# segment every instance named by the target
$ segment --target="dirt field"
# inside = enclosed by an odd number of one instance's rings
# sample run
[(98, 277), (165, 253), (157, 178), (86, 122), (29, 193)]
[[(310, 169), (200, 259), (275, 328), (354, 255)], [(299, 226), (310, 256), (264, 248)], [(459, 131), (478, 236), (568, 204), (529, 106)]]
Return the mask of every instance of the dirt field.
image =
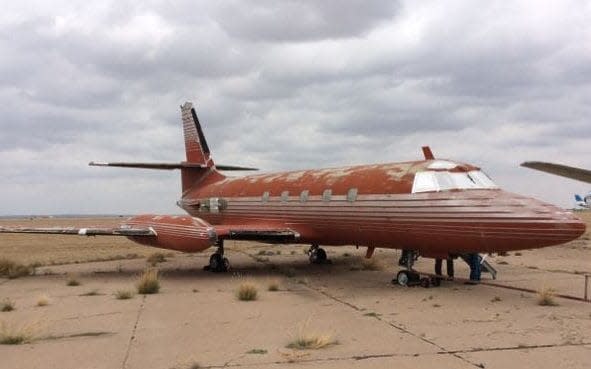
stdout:
[[(20, 345), (0, 345), (0, 368), (185, 368), (234, 367), (257, 368), (385, 368), (588, 368), (591, 355), (591, 303), (555, 297), (558, 306), (538, 306), (537, 294), (486, 285), (467, 285), (450, 281), (437, 288), (405, 288), (389, 283), (397, 270), (395, 263), (400, 253), (389, 250), (377, 250), (374, 264), (362, 263), (363, 248), (327, 248), (332, 265), (308, 265), (305, 246), (267, 246), (251, 243), (229, 242), (227, 254), (232, 263), (232, 273), (214, 274), (202, 271), (210, 253), (192, 255), (173, 253), (159, 267), (162, 274), (160, 293), (118, 301), (113, 294), (120, 290), (134, 290), (137, 277), (147, 265), (144, 257), (158, 250), (138, 246), (122, 238), (99, 237), (0, 235), (0, 256), (26, 263), (41, 263), (34, 276), (12, 279), (0, 279), (0, 304), (7, 298), (14, 304), (14, 311), (0, 312), (1, 329), (25, 327), (32, 342)], [(580, 239), (563, 246), (497, 256), (490, 259), (499, 271), (498, 284), (536, 290), (553, 287), (560, 294), (583, 297), (585, 273), (591, 274), (591, 244), (589, 232)], [(118, 219), (42, 219), (27, 221), (30, 226), (76, 224), (91, 225), (115, 223)], [(332, 344), (318, 350), (299, 350), (286, 347), (301, 333), (316, 336)], [(246, 280), (258, 286), (258, 300), (239, 302), (234, 293)], [(420, 259), (416, 269), (427, 271), (433, 270), (432, 260)], [(456, 276), (467, 276), (468, 268), (457, 261)], [(67, 286), (68, 274), (77, 276), (80, 286)], [(591, 213), (579, 213), (591, 224)], [(279, 291), (267, 291), (271, 284), (277, 284)], [(48, 306), (36, 306), (40, 300), (47, 300)], [(1, 225), (16, 224), (12, 221), (0, 221)]]
[[(142, 258), (152, 253), (156, 250), (138, 245), (122, 237), (88, 237), (49, 235), (24, 236), (19, 234), (3, 234), (0, 238), (0, 256), (25, 264), (37, 264), (44, 265), (125, 259)], [(80, 218), (76, 219), (68, 218), (34, 218), (30, 219), (0, 220), (0, 226), (13, 226), (17, 225), (29, 227), (65, 227), (74, 225), (82, 227), (106, 227), (115, 226), (125, 218)]]

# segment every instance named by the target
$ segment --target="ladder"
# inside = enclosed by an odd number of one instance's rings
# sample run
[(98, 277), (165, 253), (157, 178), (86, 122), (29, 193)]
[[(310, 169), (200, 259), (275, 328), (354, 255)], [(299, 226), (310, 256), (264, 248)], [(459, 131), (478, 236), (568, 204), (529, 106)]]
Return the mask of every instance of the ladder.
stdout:
[[(490, 274), (493, 280), (495, 280), (497, 275), (497, 271), (485, 258), (489, 255), (481, 256), (480, 254), (463, 254), (459, 256), (470, 266), (471, 272), (477, 272), (478, 278), (481, 272), (485, 272)], [(474, 255), (478, 255), (478, 259), (474, 258)]]

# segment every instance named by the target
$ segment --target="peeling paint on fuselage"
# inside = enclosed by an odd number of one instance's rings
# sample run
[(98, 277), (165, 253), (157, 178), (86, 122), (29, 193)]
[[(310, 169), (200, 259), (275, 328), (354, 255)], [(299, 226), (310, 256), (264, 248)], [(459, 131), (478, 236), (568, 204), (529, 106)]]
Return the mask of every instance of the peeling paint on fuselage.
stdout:
[(415, 172), (426, 169), (430, 161), (411, 162), (334, 168), (254, 175), (236, 178), (227, 178), (221, 181), (189, 191), (186, 197), (191, 198), (208, 197), (261, 196), (263, 192), (268, 191), (271, 196), (277, 196), (284, 191), (289, 191), (291, 195), (298, 194), (305, 190), (309, 191), (310, 195), (320, 195), (325, 189), (331, 189), (333, 195), (345, 195), (350, 188), (357, 188), (359, 194), (387, 194), (410, 193)]

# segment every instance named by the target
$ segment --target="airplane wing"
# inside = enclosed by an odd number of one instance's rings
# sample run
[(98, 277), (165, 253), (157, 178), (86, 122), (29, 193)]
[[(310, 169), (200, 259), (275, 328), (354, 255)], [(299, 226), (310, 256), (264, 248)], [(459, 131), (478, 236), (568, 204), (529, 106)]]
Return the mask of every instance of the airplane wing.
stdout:
[(588, 183), (591, 183), (591, 170), (588, 170), (559, 164), (543, 162), (531, 161), (522, 163), (521, 166), (557, 175), (581, 181)]
[[(159, 236), (157, 232), (152, 226), (140, 227), (123, 227), (103, 228), (91, 227), (87, 228), (67, 227), (42, 227), (38, 228), (30, 227), (0, 227), (0, 233), (17, 233), (40, 234), (72, 235), (93, 236), (117, 236), (154, 237)], [(241, 240), (249, 240), (273, 243), (285, 243), (297, 240), (301, 234), (290, 229), (284, 229), (264, 227), (222, 225), (214, 227), (217, 237), (222, 239)]]
[(86, 228), (64, 227), (34, 228), (28, 227), (0, 227), (0, 233), (18, 233), (41, 234), (79, 235), (88, 236), (144, 236), (148, 237), (157, 236), (156, 232), (152, 227), (140, 228), (127, 228), (123, 227), (111, 228)]

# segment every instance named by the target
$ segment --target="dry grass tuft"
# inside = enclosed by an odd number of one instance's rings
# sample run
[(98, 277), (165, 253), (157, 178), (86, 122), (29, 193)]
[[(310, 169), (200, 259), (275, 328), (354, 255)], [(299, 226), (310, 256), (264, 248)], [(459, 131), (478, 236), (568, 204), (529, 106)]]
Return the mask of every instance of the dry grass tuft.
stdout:
[(271, 280), (273, 281), (270, 281), (267, 289), (269, 290), (267, 291), (273, 291), (271, 292), (279, 291), (279, 281), (275, 280)]
[(96, 288), (85, 293), (78, 295), (81, 296), (97, 296), (101, 294), (99, 292)]
[(69, 286), (80, 286), (81, 284), (82, 283), (78, 280), (78, 276), (75, 274), (68, 274), (68, 278), (66, 282), (66, 285)]
[(0, 276), (7, 277), (10, 279), (13, 279), (21, 277), (30, 275), (34, 273), (34, 267), (30, 265), (26, 265), (14, 262), (14, 261), (4, 258), (0, 259)]
[(291, 342), (287, 346), (287, 348), (297, 349), (300, 350), (319, 349), (327, 347), (336, 344), (336, 342), (333, 338), (331, 334), (311, 334), (301, 335), (297, 337)]
[(117, 290), (115, 294), (116, 299), (123, 300), (125, 300), (133, 298), (134, 294), (135, 293), (131, 290)]
[(141, 294), (155, 294), (159, 292), (160, 288), (159, 273), (157, 269), (152, 268), (150, 269), (146, 269), (140, 276), (138, 281), (136, 285), (138, 293)]
[(36, 330), (34, 325), (26, 325), (18, 327), (13, 325), (9, 325), (1, 320), (0, 325), (0, 344), (7, 345), (15, 345), (29, 343), (34, 339)]
[(49, 305), (50, 304), (50, 300), (48, 296), (46, 295), (42, 295), (38, 297), (36, 305), (39, 307), (44, 307)]
[(155, 266), (159, 263), (162, 263), (167, 261), (165, 253), (157, 252), (152, 254), (147, 257), (147, 262), (152, 265), (150, 266)]
[(252, 301), (256, 300), (258, 296), (258, 292), (257, 287), (256, 285), (250, 282), (242, 282), (236, 291), (236, 297), (241, 301)]
[(263, 355), (261, 354), (266, 354), (269, 352), (265, 349), (252, 349), (250, 350), (245, 353), (250, 354), (258, 354)]
[(557, 306), (558, 304), (555, 300), (555, 290), (551, 288), (546, 287), (538, 291), (538, 299), (537, 301), (538, 305), (543, 306)]
[(9, 312), (15, 310), (14, 302), (8, 298), (5, 298), (0, 304), (0, 311), (3, 312)]
[(285, 347), (298, 350), (313, 350), (325, 348), (338, 343), (334, 338), (332, 334), (328, 333), (322, 333), (310, 331), (308, 328), (310, 322), (306, 322), (300, 326), (297, 333), (294, 337), (292, 341)]

